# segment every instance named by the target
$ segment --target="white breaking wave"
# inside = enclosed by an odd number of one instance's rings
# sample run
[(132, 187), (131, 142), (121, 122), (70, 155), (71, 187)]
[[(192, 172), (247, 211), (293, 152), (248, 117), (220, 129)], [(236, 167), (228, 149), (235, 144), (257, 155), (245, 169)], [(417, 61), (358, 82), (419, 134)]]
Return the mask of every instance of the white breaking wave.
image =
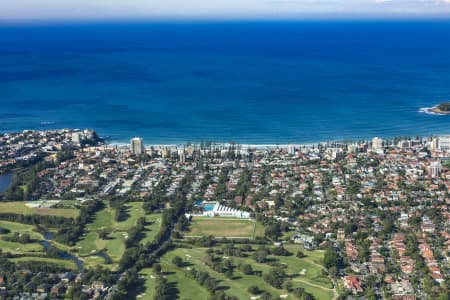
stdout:
[(436, 108), (436, 106), (433, 107), (427, 107), (421, 108), (420, 107), (419, 112), (431, 115), (446, 115), (442, 113), (438, 113), (432, 110)]

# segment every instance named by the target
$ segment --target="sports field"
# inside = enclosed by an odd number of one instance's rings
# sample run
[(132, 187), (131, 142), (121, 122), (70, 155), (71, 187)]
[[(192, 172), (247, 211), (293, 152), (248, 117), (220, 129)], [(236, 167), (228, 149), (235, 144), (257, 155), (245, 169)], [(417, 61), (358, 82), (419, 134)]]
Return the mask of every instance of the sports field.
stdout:
[(188, 237), (212, 236), (216, 237), (239, 238), (248, 238), (252, 239), (258, 236), (263, 236), (264, 232), (263, 226), (254, 220), (244, 219), (236, 219), (216, 217), (215, 218), (207, 217), (199, 217), (195, 216), (190, 223), (190, 231), (185, 235)]

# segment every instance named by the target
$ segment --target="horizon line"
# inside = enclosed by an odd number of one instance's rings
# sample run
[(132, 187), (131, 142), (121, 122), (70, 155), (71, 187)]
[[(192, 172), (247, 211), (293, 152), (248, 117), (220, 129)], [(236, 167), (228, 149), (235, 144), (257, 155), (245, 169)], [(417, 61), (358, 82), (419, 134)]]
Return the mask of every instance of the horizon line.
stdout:
[(333, 14), (310, 14), (291, 16), (197, 16), (169, 17), (171, 16), (149, 17), (102, 17), (44, 18), (0, 18), (0, 26), (5, 25), (33, 25), (94, 24), (125, 23), (221, 23), (229, 23), (240, 22), (244, 23), (271, 22), (347, 22), (372, 22), (376, 21), (395, 22), (422, 21), (431, 22), (450, 21), (450, 15), (445, 13), (441, 14), (433, 14), (386, 14), (382, 15), (376, 14), (349, 14), (341, 16)]

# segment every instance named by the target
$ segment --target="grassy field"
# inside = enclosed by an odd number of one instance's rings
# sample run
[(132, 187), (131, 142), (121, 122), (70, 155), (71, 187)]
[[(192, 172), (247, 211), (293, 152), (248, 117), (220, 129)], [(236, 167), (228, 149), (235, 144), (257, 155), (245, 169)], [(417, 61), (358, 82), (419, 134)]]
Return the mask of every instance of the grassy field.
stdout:
[(7, 234), (0, 235), (0, 249), (4, 252), (8, 252), (14, 254), (23, 254), (30, 253), (43, 252), (43, 247), (41, 244), (37, 243), (22, 244), (20, 243), (10, 242), (2, 240), (1, 237), (8, 236), (15, 232), (19, 232), (21, 234), (28, 233), (32, 239), (41, 240), (43, 239), (42, 235), (37, 232), (33, 231), (34, 227), (35, 226), (18, 223), (6, 221), (0, 221), (0, 227), (7, 229), (11, 231), (11, 233)]
[(94, 222), (88, 225), (89, 230), (98, 230), (110, 228), (115, 227), (113, 228), (120, 231), (127, 230), (136, 224), (138, 218), (145, 216), (145, 212), (142, 208), (142, 202), (132, 202), (126, 204), (127, 208), (127, 214), (130, 216), (124, 221), (120, 222), (116, 222), (114, 218), (114, 210), (108, 207), (107, 206), (96, 214)]
[[(127, 237), (127, 231), (136, 224), (139, 217), (146, 217), (147, 224), (143, 243), (153, 240), (159, 230), (161, 222), (161, 214), (157, 214), (145, 216), (141, 201), (126, 204), (128, 217), (126, 220), (117, 223), (114, 218), (114, 210), (107, 207), (97, 212), (92, 222), (86, 225), (87, 231), (79, 242), (72, 248), (53, 242), (60, 248), (70, 252), (75, 252), (82, 257), (86, 267), (94, 267), (98, 265), (102, 265), (112, 269), (116, 268), (125, 250), (125, 241)], [(13, 254), (22, 254), (43, 253), (43, 246), (39, 243), (22, 244), (0, 240), (0, 248), (4, 252), (9, 252)], [(0, 221), (0, 227), (7, 229), (12, 233), (6, 235), (10, 235), (16, 232), (30, 234), (32, 239), (41, 240), (45, 238), (39, 233), (34, 230), (36, 226), (4, 221)], [(23, 202), (5, 202), (0, 204), (0, 209), (7, 209), (7, 212), (18, 213), (23, 209), (22, 213), (30, 214), (35, 213), (42, 213), (42, 209), (32, 209), (25, 207)], [(103, 258), (93, 255), (103, 250), (112, 259), (112, 264), (106, 264)], [(44, 213), (51, 212), (60, 212), (55, 215), (64, 215), (59, 211), (70, 212), (79, 212), (75, 209), (46, 209)], [(99, 234), (102, 230), (106, 230), (110, 232), (107, 239), (100, 239)], [(32, 257), (29, 259), (41, 259)], [(61, 260), (63, 264), (67, 261)]]
[[(32, 255), (41, 254), (45, 254), (43, 246), (38, 242), (24, 244), (12, 242), (5, 241), (1, 239), (1, 237), (9, 236), (17, 232), (21, 234), (28, 233), (32, 239), (39, 241), (44, 240), (44, 237), (39, 233), (34, 230), (36, 226), (6, 221), (0, 221), (0, 227), (12, 231), (8, 234), (0, 235), (0, 245), (0, 249), (4, 252), (8, 252), (12, 254), (31, 255), (28, 257), (23, 257), (11, 259), (11, 261), (15, 262), (26, 261), (36, 261), (54, 263), (58, 264), (67, 268), (77, 270), (76, 266), (74, 262), (70, 260), (57, 259), (42, 257), (31, 256)], [(55, 242), (53, 242), (57, 245), (60, 249), (62, 245)]]
[[(116, 222), (114, 218), (114, 211), (107, 206), (96, 214), (93, 222), (87, 225), (87, 231), (79, 243), (73, 248), (78, 252), (80, 256), (89, 256), (100, 251), (104, 250), (112, 260), (114, 262), (110, 267), (114, 268), (121, 258), (125, 250), (125, 246), (124, 243), (127, 236), (127, 230), (136, 225), (138, 218), (146, 216), (142, 207), (142, 203), (138, 202), (134, 202), (132, 203), (127, 203), (127, 212), (129, 216), (125, 221), (120, 222)], [(104, 263), (103, 259), (96, 257), (85, 258), (85, 262), (89, 265), (96, 265), (100, 263)], [(110, 232), (107, 239), (104, 240), (99, 237), (99, 234), (102, 230), (106, 230)]]
[[(169, 263), (162, 262), (162, 274), (167, 280), (170, 287), (169, 292), (169, 299), (208, 299), (209, 295), (208, 291), (191, 278), (187, 277), (184, 273)], [(139, 274), (145, 279), (144, 290), (137, 297), (138, 299), (149, 300), (153, 300), (156, 283), (156, 277), (151, 269), (145, 269)]]
[(80, 214), (78, 209), (54, 208), (30, 208), (25, 205), (25, 202), (19, 202), (0, 202), (0, 213), (8, 213), (19, 214), (30, 215), (34, 214), (41, 215), (57, 216), (66, 217), (76, 217)]
[(74, 270), (78, 270), (75, 264), (72, 260), (66, 260), (49, 258), (41, 257), (21, 257), (19, 258), (14, 258), (10, 260), (13, 262), (26, 262), (33, 261), (51, 263), (59, 265), (68, 269)]
[[(270, 292), (272, 295), (277, 296), (288, 294), (288, 293), (282, 290), (278, 290), (272, 287), (267, 285), (261, 277), (252, 275), (244, 275), (235, 270), (236, 279), (233, 280), (229, 279), (223, 274), (216, 272), (204, 264), (204, 257), (207, 250), (203, 248), (199, 248), (195, 249), (177, 249), (169, 253), (163, 257), (162, 262), (164, 264), (169, 264), (174, 256), (178, 256), (188, 263), (190, 268), (194, 268), (200, 271), (206, 271), (212, 276), (220, 281), (219, 287), (225, 290), (229, 294), (237, 297), (240, 299), (250, 299), (251, 295), (247, 292), (247, 288), (252, 285), (256, 285), (260, 288)], [(253, 266), (253, 270), (263, 270), (254, 265)], [(264, 270), (270, 270), (269, 266), (264, 266)], [(237, 260), (233, 258), (233, 262), (237, 264)], [(292, 297), (287, 299), (293, 299)]]
[(156, 285), (156, 278), (153, 273), (152, 269), (148, 268), (142, 270), (139, 274), (141, 278), (145, 280), (144, 288), (145, 289), (141, 291), (137, 291), (140, 293), (137, 297), (137, 299), (149, 300), (153, 300), (154, 296), (154, 293)]
[(152, 214), (147, 216), (146, 217), (146, 221), (147, 225), (145, 227), (145, 236), (142, 240), (141, 243), (145, 245), (147, 243), (153, 241), (161, 226), (161, 214)]
[[(235, 269), (233, 280), (229, 279), (222, 274), (216, 272), (204, 264), (204, 258), (207, 248), (198, 248), (190, 249), (178, 248), (166, 254), (161, 260), (161, 264), (169, 269), (175, 268), (171, 263), (173, 257), (178, 256), (188, 263), (190, 268), (194, 267), (198, 270), (206, 271), (220, 281), (220, 285), (228, 294), (233, 295), (241, 299), (250, 299), (252, 295), (246, 291), (249, 286), (256, 285), (261, 289), (269, 292), (276, 297), (283, 296), (288, 297), (285, 299), (295, 299), (295, 297), (285, 290), (279, 290), (270, 286), (264, 282), (263, 278), (255, 275), (245, 275)], [(287, 265), (285, 271), (292, 280), (293, 287), (302, 287), (308, 292), (313, 294), (317, 300), (333, 299), (333, 293), (330, 279), (321, 275), (322, 265), (315, 263), (323, 257), (323, 252), (316, 251), (304, 253), (308, 256), (301, 259), (294, 257), (296, 256), (278, 257), (271, 256), (268, 258), (276, 258), (279, 263)], [(241, 258), (232, 257), (233, 264), (246, 263), (252, 265), (253, 269), (259, 271), (266, 273), (272, 268), (269, 264), (257, 263), (250, 257)], [(291, 250), (299, 250), (294, 248), (299, 246), (294, 245)], [(181, 294), (182, 298), (185, 296)]]
[(28, 233), (32, 239), (42, 240), (43, 236), (39, 233), (35, 231), (34, 232), (35, 226), (20, 223), (5, 221), (0, 220), (0, 227), (3, 228), (7, 229), (11, 231), (11, 233), (18, 232), (21, 234)]
[[(94, 267), (100, 265), (113, 269), (117, 267), (117, 265), (125, 251), (125, 241), (127, 237), (127, 231), (132, 227), (136, 225), (138, 218), (145, 216), (147, 221), (145, 236), (143, 240), (145, 242), (153, 240), (159, 229), (161, 216), (160, 214), (150, 215), (146, 216), (141, 202), (126, 203), (128, 218), (121, 222), (114, 221), (114, 210), (107, 207), (97, 212), (92, 222), (86, 225), (86, 232), (78, 243), (74, 247), (70, 247), (53, 242), (59, 248), (72, 253), (76, 253), (81, 257), (87, 267)], [(22, 244), (4, 241), (0, 238), (0, 248), (4, 252), (9, 252), (13, 254), (30, 254), (43, 252), (43, 246), (39, 243)], [(11, 231), (10, 235), (15, 232), (24, 233), (28, 233), (32, 239), (43, 240), (44, 238), (41, 234), (34, 231), (36, 226), (4, 221), (0, 221), (0, 227), (7, 229)], [(25, 205), (21, 202), (7, 203), (0, 203), (0, 207), (7, 208), (9, 213), (19, 212), (19, 208), (13, 204)], [(112, 264), (107, 264), (103, 258), (93, 255), (103, 250), (112, 260)], [(98, 233), (105, 229), (110, 232), (107, 239), (101, 239)], [(41, 209), (31, 209), (27, 208), (26, 214), (34, 213), (41, 213)], [(51, 209), (48, 211), (74, 211), (79, 212), (75, 209)]]
[(217, 218), (205, 217), (194, 217), (191, 222), (190, 227), (190, 231), (185, 236), (208, 236), (223, 237), (250, 238), (254, 238), (257, 236), (261, 236), (264, 234), (264, 230), (263, 226), (254, 220), (242, 219), (234, 219), (215, 217)]
[(24, 244), (6, 241), (0, 239), (0, 248), (4, 253), (8, 252), (13, 254), (17, 254), (38, 253), (43, 253), (43, 246), (38, 243), (34, 243)]

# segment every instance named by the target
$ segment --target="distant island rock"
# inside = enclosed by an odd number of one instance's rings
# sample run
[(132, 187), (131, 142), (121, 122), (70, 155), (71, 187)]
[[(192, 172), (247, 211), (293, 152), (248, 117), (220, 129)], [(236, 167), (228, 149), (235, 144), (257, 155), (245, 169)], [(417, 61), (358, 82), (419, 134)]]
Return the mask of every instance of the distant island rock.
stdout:
[(444, 102), (446, 103), (441, 103), (436, 106), (435, 109), (436, 112), (441, 113), (450, 114), (450, 102)]
[(426, 113), (430, 114), (443, 115), (450, 115), (450, 102), (444, 102), (430, 108), (421, 108), (420, 111)]

